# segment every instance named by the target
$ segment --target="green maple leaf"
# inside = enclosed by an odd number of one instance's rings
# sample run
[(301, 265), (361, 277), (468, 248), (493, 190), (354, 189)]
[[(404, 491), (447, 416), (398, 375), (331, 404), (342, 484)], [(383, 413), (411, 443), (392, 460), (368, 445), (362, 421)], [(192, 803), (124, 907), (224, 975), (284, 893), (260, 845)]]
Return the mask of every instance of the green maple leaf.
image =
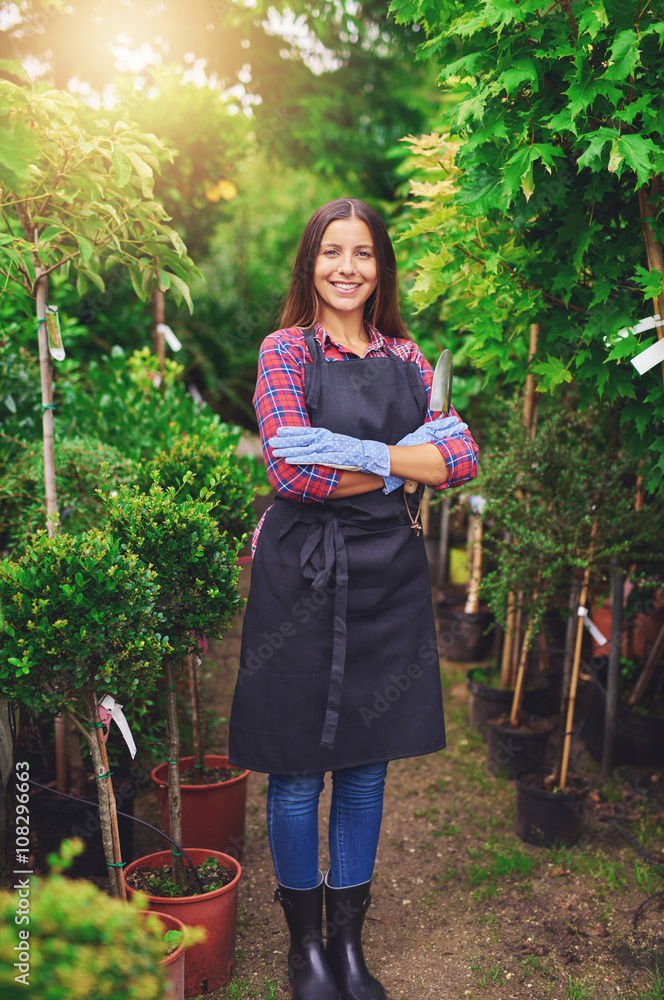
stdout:
[(639, 41), (635, 31), (631, 29), (627, 29), (616, 35), (611, 50), (611, 61), (603, 76), (607, 79), (623, 82), (632, 74), (640, 59)]

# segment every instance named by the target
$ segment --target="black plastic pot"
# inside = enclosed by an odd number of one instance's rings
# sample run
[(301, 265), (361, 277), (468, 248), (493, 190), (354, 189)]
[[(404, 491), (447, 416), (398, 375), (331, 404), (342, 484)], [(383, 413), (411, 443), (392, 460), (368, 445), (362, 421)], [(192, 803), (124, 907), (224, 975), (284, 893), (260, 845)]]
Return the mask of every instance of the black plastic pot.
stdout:
[(520, 772), (515, 779), (516, 805), (514, 831), (522, 841), (539, 846), (550, 846), (557, 843), (572, 845), (578, 841), (583, 829), (583, 809), (588, 787), (569, 788), (564, 792), (549, 792), (528, 783), (531, 777), (543, 777), (544, 772)]
[[(544, 766), (549, 739), (554, 727), (553, 721), (544, 729), (534, 732), (529, 732), (511, 728), (508, 723), (500, 725), (488, 719), (487, 767), (494, 774), (503, 774), (512, 780), (520, 772), (540, 769)], [(526, 725), (544, 721), (540, 716), (524, 715), (522, 722)]]
[[(85, 850), (67, 870), (67, 875), (76, 878), (104, 877), (107, 873), (96, 798), (85, 798), (75, 800), (60, 797), (53, 793), (41, 790), (30, 796), (30, 808), (31, 824), (35, 830), (40, 851), (44, 860), (49, 853), (58, 851), (62, 840), (73, 837), (80, 837), (85, 844)], [(133, 816), (134, 808), (135, 786), (130, 782), (114, 778), (114, 789), (118, 809)], [(133, 821), (125, 816), (117, 816), (122, 858), (128, 861), (133, 858)]]
[[(513, 691), (500, 689), (469, 678), (467, 680), (467, 686), (470, 693), (469, 706), (470, 724), (482, 735), (487, 736), (487, 723), (490, 718), (510, 712), (513, 699)], [(553, 714), (558, 711), (558, 703), (552, 683), (548, 675), (537, 675), (530, 681), (523, 700), (523, 708), (525, 712), (542, 716)]]
[(480, 660), (487, 655), (493, 641), (494, 630), (490, 627), (494, 621), (493, 616), (489, 611), (481, 610), (475, 614), (465, 614), (463, 603), (453, 605), (437, 604), (436, 614), (439, 624), (438, 646), (440, 655), (448, 660), (475, 661)]
[[(646, 715), (635, 711), (618, 701), (616, 720), (616, 733), (613, 758), (614, 766), (625, 765), (641, 766), (662, 763), (664, 759), (664, 719)], [(606, 667), (604, 663), (596, 676), (590, 705), (581, 730), (581, 736), (590, 754), (598, 761), (602, 761), (607, 692), (604, 685), (606, 678)]]

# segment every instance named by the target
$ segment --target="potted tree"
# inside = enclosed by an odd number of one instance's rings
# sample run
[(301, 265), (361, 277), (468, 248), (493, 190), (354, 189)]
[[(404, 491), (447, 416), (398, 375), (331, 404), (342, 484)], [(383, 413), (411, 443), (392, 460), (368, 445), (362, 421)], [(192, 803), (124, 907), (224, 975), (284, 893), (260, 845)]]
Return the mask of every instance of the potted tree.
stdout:
[[(204, 753), (203, 715), (201, 708), (200, 659), (207, 647), (207, 638), (199, 637), (199, 648), (187, 656), (186, 671), (188, 675), (193, 743), (193, 756), (180, 758), (182, 813), (182, 835), (187, 845), (193, 847), (209, 847), (241, 859), (244, 835), (248, 771), (229, 768), (227, 755)], [(197, 482), (210, 484), (209, 498), (214, 504), (213, 514), (221, 531), (241, 546), (254, 521), (252, 503), (254, 492), (251, 470), (247, 462), (234, 455), (240, 432), (221, 435), (216, 427), (210, 427), (206, 433), (184, 436), (169, 449), (157, 452), (150, 462), (143, 464), (139, 484), (145, 490), (156, 472), (163, 486), (176, 488), (191, 473)], [(169, 833), (168, 761), (157, 765), (152, 771), (165, 832)]]
[(95, 529), (77, 536), (55, 535), (50, 538), (44, 530), (31, 537), (20, 560), (0, 562), (0, 605), (3, 617), (0, 633), (0, 695), (38, 713), (69, 714), (89, 745), (98, 791), (102, 835), (111, 890), (124, 897), (124, 884), (118, 875), (121, 864), (116, 809), (100, 715), (100, 699), (109, 693), (122, 704), (150, 690), (159, 679), (162, 660), (169, 647), (155, 602), (158, 588), (157, 574), (107, 533)]
[(209, 932), (206, 942), (194, 945), (188, 957), (185, 990), (187, 995), (217, 988), (231, 977), (234, 957), (238, 885), (242, 872), (236, 859), (207, 847), (191, 849), (182, 836), (180, 781), (180, 746), (175, 685), (176, 671), (195, 649), (199, 633), (220, 639), (240, 604), (236, 558), (239, 543), (221, 535), (213, 514), (212, 486), (204, 486), (197, 495), (191, 487), (192, 474), (187, 472), (179, 489), (162, 487), (155, 481), (146, 495), (137, 488), (121, 487), (116, 494), (105, 497), (109, 530), (127, 552), (139, 552), (142, 559), (153, 567), (161, 587), (158, 605), (170, 647), (162, 663), (166, 692), (168, 735), (168, 788), (170, 836), (186, 849), (209, 891), (199, 891), (200, 882), (193, 882), (191, 867), (174, 848), (137, 859), (123, 873), (129, 890), (147, 889), (150, 908), (178, 916), (187, 925), (203, 924)]

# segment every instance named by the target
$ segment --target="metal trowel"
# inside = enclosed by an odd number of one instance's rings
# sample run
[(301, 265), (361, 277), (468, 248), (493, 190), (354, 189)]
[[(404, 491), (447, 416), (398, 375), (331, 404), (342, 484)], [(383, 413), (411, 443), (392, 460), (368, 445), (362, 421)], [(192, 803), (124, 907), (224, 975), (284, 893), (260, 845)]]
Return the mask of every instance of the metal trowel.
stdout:
[[(430, 408), (432, 412), (440, 411), (442, 416), (447, 416), (450, 410), (453, 374), (453, 359), (452, 352), (446, 348), (441, 354), (435, 367), (431, 393)], [(413, 480), (406, 480), (404, 489), (408, 493), (414, 493), (419, 484)]]

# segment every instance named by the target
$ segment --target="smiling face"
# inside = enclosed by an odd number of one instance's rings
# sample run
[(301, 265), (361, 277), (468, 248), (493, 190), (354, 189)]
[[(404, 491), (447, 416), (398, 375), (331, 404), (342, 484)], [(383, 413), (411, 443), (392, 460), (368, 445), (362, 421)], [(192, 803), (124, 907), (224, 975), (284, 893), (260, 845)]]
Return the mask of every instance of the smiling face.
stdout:
[(334, 220), (325, 229), (316, 259), (314, 273), (314, 286), (318, 296), (320, 309), (319, 318), (323, 326), (334, 317), (348, 319), (355, 313), (360, 324), (366, 302), (377, 287), (378, 279), (378, 270), (373, 239), (369, 227), (358, 217)]

